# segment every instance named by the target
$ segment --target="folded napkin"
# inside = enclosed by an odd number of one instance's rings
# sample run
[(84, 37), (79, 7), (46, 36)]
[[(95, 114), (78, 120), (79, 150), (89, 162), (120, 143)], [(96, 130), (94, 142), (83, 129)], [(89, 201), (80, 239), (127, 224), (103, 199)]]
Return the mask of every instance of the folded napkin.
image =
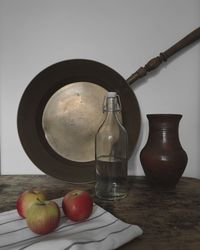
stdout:
[[(135, 238), (139, 236), (143, 233), (142, 229), (136, 225), (128, 224), (123, 222), (96, 204), (94, 204), (92, 215), (84, 222), (73, 222), (65, 217), (61, 210), (61, 218), (59, 226), (54, 232), (44, 235), (38, 235), (34, 233), (27, 227), (26, 220), (21, 218), (18, 214), (16, 210), (0, 213), (0, 250), (20, 250), (24, 249), (29, 250), (68, 250), (66, 249), (75, 250), (93, 250), (97, 249), (102, 250), (115, 249)], [(54, 200), (61, 208), (62, 198)]]

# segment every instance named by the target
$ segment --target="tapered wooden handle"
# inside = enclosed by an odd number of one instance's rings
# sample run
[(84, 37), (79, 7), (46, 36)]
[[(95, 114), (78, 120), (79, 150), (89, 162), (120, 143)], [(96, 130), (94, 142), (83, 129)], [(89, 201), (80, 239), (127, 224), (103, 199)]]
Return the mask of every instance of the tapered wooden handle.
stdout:
[(139, 79), (143, 77), (149, 72), (159, 67), (159, 66), (163, 61), (167, 61), (167, 59), (185, 47), (200, 39), (200, 27), (199, 27), (186, 36), (171, 47), (165, 51), (160, 53), (160, 55), (152, 59), (143, 67), (141, 67), (127, 79), (127, 83), (130, 85)]

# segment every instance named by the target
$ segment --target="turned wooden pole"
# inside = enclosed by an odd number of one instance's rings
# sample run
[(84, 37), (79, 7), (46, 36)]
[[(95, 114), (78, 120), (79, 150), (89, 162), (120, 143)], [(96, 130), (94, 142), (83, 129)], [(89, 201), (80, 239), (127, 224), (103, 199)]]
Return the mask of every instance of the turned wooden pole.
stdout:
[(200, 27), (199, 27), (186, 36), (171, 47), (165, 51), (160, 53), (160, 55), (156, 57), (151, 59), (144, 67), (141, 67), (127, 79), (127, 83), (130, 85), (139, 79), (147, 75), (147, 73), (159, 67), (159, 66), (163, 61), (167, 61), (167, 59), (185, 47), (200, 39)]

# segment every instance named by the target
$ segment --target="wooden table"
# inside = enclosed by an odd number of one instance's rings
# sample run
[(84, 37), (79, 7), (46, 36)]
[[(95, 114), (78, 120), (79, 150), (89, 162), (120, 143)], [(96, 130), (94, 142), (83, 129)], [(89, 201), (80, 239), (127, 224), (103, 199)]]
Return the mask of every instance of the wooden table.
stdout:
[[(144, 230), (144, 234), (140, 237), (128, 243), (118, 249), (125, 250), (164, 250), (168, 249), (173, 250), (200, 250), (200, 180), (192, 178), (181, 178), (175, 189), (168, 190), (164, 189), (154, 189), (150, 187), (146, 181), (145, 177), (129, 177), (129, 184), (130, 189), (128, 197), (120, 201), (112, 202), (100, 201), (95, 198), (95, 202), (122, 220), (126, 222), (139, 225)], [(40, 188), (47, 193), (49, 199), (57, 198), (62, 196), (67, 192), (75, 188), (80, 188), (89, 191), (93, 196), (94, 192), (94, 184), (84, 184), (80, 185), (70, 184), (45, 175), (35, 176), (26, 175), (20, 176), (14, 175), (8, 176), (0, 176), (0, 212), (15, 208), (16, 199), (20, 193), (34, 187)]]

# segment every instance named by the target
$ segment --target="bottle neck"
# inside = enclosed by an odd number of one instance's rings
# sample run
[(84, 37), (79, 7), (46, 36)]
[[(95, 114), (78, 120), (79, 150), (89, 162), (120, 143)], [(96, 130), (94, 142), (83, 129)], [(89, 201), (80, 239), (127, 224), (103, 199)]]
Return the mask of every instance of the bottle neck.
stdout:
[(120, 122), (117, 116), (117, 115), (120, 110), (120, 106), (118, 102), (117, 97), (108, 97), (105, 99), (103, 112), (106, 113), (105, 123), (112, 123), (112, 124), (116, 123), (120, 124)]
[(108, 123), (120, 123), (118, 118), (116, 114), (118, 114), (114, 111), (105, 111), (106, 114), (105, 121), (103, 122)]

